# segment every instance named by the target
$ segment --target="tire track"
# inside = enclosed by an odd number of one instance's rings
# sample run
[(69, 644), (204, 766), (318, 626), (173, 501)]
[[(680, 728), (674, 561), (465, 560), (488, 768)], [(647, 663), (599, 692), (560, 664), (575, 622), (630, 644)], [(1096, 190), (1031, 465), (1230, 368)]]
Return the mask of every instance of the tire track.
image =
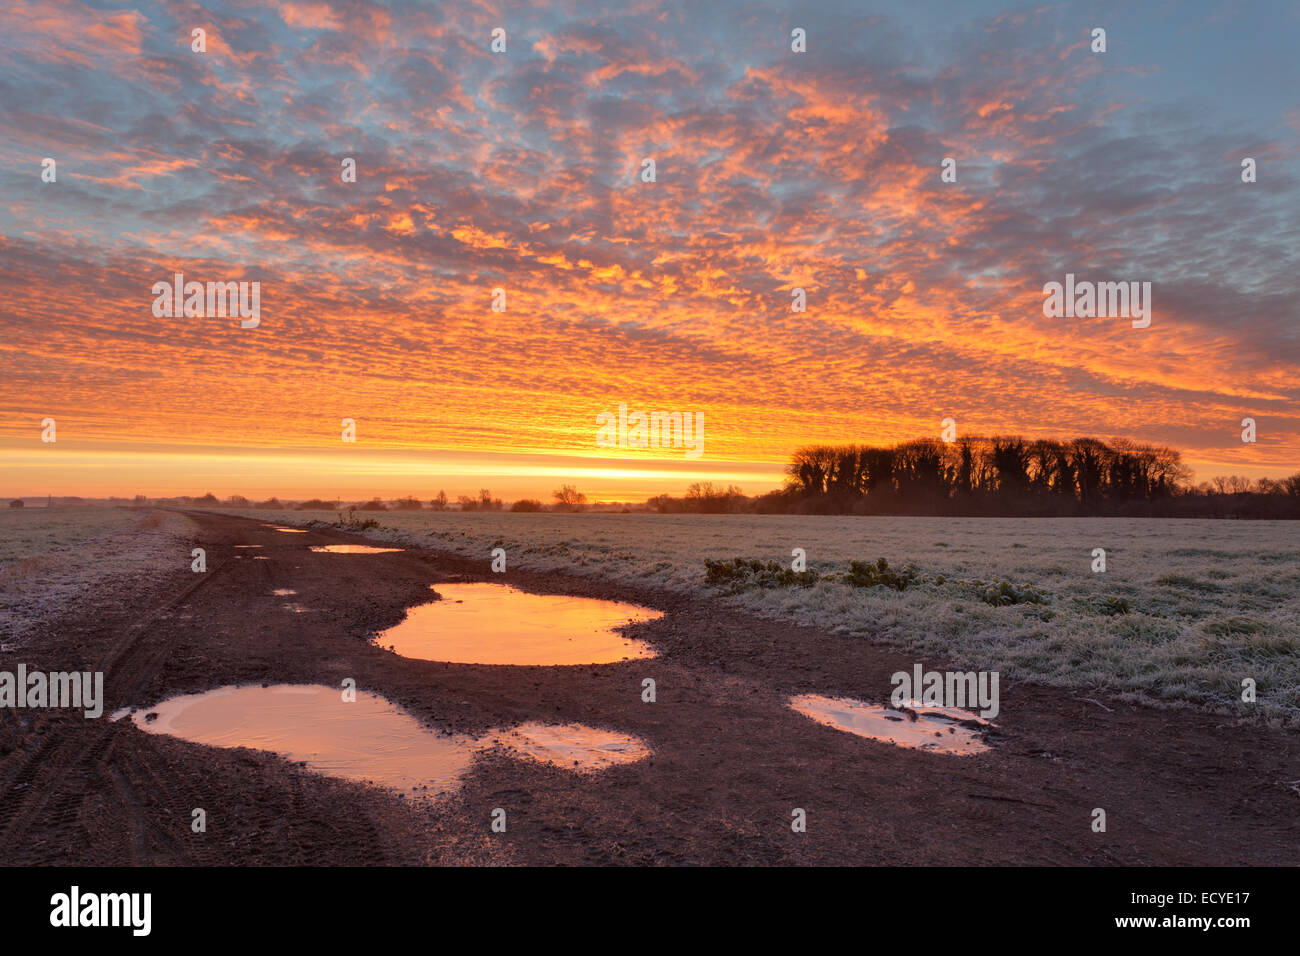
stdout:
[[(80, 809), (87, 795), (113, 784), (106, 765), (115, 736), (130, 731), (102, 717), (93, 721), (62, 715), (53, 718), (40, 732), (40, 744), (29, 754), (17, 757), (17, 771), (6, 774), (9, 780), (0, 796), (0, 848), (36, 844), (34, 838), (40, 830), (51, 828), (65, 832), (67, 828), (79, 825)], [(167, 642), (154, 638), (152, 630), (158, 622), (221, 574), (232, 560), (229, 556), (173, 597), (158, 605), (128, 627), (122, 639), (102, 655), (94, 669), (105, 674), (105, 687), (112, 687), (115, 700), (133, 700), (157, 674), (168, 651)]]

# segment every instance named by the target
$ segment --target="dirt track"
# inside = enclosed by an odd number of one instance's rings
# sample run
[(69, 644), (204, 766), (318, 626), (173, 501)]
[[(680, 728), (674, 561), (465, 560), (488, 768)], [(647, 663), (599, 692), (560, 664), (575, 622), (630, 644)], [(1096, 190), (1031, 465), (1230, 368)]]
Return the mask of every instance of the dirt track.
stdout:
[[(308, 545), (362, 540), (336, 531), (284, 535), (246, 518), (196, 512), (208, 573), (179, 570), (103, 605), (100, 613), (67, 621), (38, 648), (0, 656), (0, 668), (104, 669), (106, 711), (226, 684), (307, 682), (337, 685), (347, 676), (441, 729), (475, 733), (527, 720), (587, 723), (641, 736), (655, 749), (647, 761), (584, 776), (492, 753), (478, 760), (461, 790), (433, 806), (414, 804), (384, 790), (328, 779), (266, 753), (214, 749), (143, 732), (129, 724), (48, 711), (0, 712), (0, 864), (1100, 864), (1300, 864), (1300, 751), (1295, 733), (1250, 726), (1188, 710), (1147, 710), (1099, 697), (1113, 712), (1050, 688), (1004, 683), (992, 752), (976, 757), (947, 757), (896, 748), (820, 726), (784, 706), (790, 694), (814, 692), (879, 700), (892, 672), (911, 669), (916, 656), (830, 633), (743, 616), (705, 601), (553, 574), (489, 574), (489, 564), (428, 550), (372, 555), (316, 554)], [(401, 659), (367, 640), (427, 597), (430, 582), (490, 579), (531, 590), (627, 600), (662, 609), (667, 615), (630, 632), (655, 644), (661, 658), (610, 665), (554, 668), (453, 665)], [(311, 613), (292, 614), (270, 592), (288, 587)], [(507, 809), (508, 833), (491, 834), (488, 815), (495, 806)], [(208, 832), (190, 833), (190, 811), (207, 810)], [(641, 702), (642, 678), (656, 679), (658, 703)], [(790, 831), (794, 807), (807, 810), (808, 833)], [(1107, 810), (1107, 833), (1090, 830), (1094, 807)]]

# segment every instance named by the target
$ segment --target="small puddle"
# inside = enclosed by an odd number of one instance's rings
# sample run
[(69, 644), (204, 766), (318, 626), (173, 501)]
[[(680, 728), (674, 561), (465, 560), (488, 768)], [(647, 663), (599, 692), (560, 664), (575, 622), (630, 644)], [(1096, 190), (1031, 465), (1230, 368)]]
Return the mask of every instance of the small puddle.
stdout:
[(491, 730), (480, 736), (440, 733), (421, 724), (413, 715), (377, 694), (357, 690), (355, 702), (343, 702), (340, 689), (325, 686), (283, 684), (268, 686), (227, 686), (203, 693), (174, 697), (149, 708), (121, 708), (109, 716), (112, 722), (126, 717), (145, 732), (172, 736), (197, 743), (228, 748), (246, 747), (275, 753), (327, 775), (431, 796), (456, 788), (477, 752), (501, 743), (523, 757), (575, 771), (596, 771), (646, 758), (652, 751), (640, 738), (578, 724), (556, 726), (530, 722), (505, 730)]
[(387, 548), (364, 545), (346, 544), (338, 544), (322, 546), (310, 546), (312, 552), (342, 554), (367, 554), (393, 552), (401, 551), (401, 548)]
[(234, 545), (234, 548), (239, 549), (259, 549), (263, 547), (262, 545), (250, 544), (242, 544), (238, 545)]
[(993, 727), (994, 725), (988, 720), (971, 711), (958, 708), (952, 708), (924, 705), (917, 701), (909, 700), (903, 709), (914, 711), (918, 716), (927, 717), (935, 717), (954, 722), (964, 722), (976, 724), (982, 727)]
[(273, 595), (279, 597), (292, 596), (297, 594), (296, 590), (285, 588), (272, 590)]
[(833, 698), (810, 694), (792, 697), (789, 704), (794, 710), (820, 723), (842, 731), (901, 746), (937, 753), (964, 755), (980, 753), (990, 749), (977, 730), (966, 724), (993, 727), (990, 722), (969, 711), (952, 708), (913, 706), (906, 711), (846, 698)]
[(472, 664), (550, 666), (599, 664), (655, 657), (655, 651), (647, 642), (623, 637), (615, 629), (623, 625), (662, 618), (662, 612), (626, 603), (572, 596), (531, 594), (506, 585), (479, 582), (439, 584), (435, 587), (442, 600), (408, 609), (405, 621), (379, 634), (376, 643), (405, 657), (451, 663)]
[(529, 758), (567, 769), (590, 771), (633, 762), (643, 759), (651, 753), (649, 747), (637, 737), (577, 724), (555, 726), (536, 723), (526, 723), (515, 728), (503, 738), (503, 743)]
[(281, 526), (270, 526), (276, 531), (284, 533), (308, 533), (308, 529), (303, 529)]
[(340, 689), (316, 685), (227, 686), (203, 693), (176, 697), (130, 715), (133, 722), (145, 731), (179, 737), (193, 742), (229, 748), (244, 747), (274, 752), (327, 775), (409, 791), (419, 789), (435, 793), (452, 788), (471, 763), (475, 739), (466, 735), (441, 734), (422, 725), (415, 717), (380, 696), (357, 689), (355, 702), (343, 702)]

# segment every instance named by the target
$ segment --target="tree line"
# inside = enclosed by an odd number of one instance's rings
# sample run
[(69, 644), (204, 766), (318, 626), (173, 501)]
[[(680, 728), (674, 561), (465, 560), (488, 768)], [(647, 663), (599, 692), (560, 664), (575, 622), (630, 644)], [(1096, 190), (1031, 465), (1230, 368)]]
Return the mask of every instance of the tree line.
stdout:
[(1277, 513), (1248, 516), (1295, 516), (1300, 495), (1300, 473), (1283, 480), (1218, 478), (1194, 488), (1178, 450), (1133, 441), (1080, 438), (1065, 441), (1008, 436), (966, 437), (949, 442), (933, 439), (917, 439), (890, 446), (867, 445), (805, 446), (796, 451), (787, 467), (785, 494), (794, 510), (863, 513), (912, 513), (1024, 515), (1163, 514), (1215, 514), (1215, 499), (1237, 495), (1276, 500), (1254, 502), (1257, 511)]
[[(494, 498), (489, 489), (480, 489), (477, 496), (459, 495), (455, 508), (443, 489), (427, 503), (412, 495), (386, 501), (379, 496), (349, 504), (339, 499), (330, 500), (314, 498), (303, 501), (281, 500), (276, 496), (259, 502), (235, 493), (222, 500), (210, 492), (200, 496), (181, 496), (154, 499), (159, 506), (192, 506), (240, 509), (281, 510), (413, 511), (426, 510), (437, 511), (506, 511), (502, 498)], [(566, 484), (553, 492), (554, 503), (548, 506), (535, 499), (521, 499), (512, 503), (508, 510), (515, 512), (539, 512), (547, 510), (573, 512), (584, 510), (588, 497), (572, 485)], [(148, 505), (149, 498), (138, 494), (132, 502), (137, 506)], [(10, 507), (23, 507), (22, 502), (15, 502)]]

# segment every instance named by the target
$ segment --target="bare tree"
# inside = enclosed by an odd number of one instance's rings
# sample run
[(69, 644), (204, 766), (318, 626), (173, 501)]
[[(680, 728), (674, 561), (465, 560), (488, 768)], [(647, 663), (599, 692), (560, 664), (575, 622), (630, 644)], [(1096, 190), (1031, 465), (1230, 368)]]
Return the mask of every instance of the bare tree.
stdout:
[(585, 494), (578, 492), (575, 486), (566, 484), (559, 489), (553, 492), (557, 509), (571, 512), (581, 510), (587, 499)]

